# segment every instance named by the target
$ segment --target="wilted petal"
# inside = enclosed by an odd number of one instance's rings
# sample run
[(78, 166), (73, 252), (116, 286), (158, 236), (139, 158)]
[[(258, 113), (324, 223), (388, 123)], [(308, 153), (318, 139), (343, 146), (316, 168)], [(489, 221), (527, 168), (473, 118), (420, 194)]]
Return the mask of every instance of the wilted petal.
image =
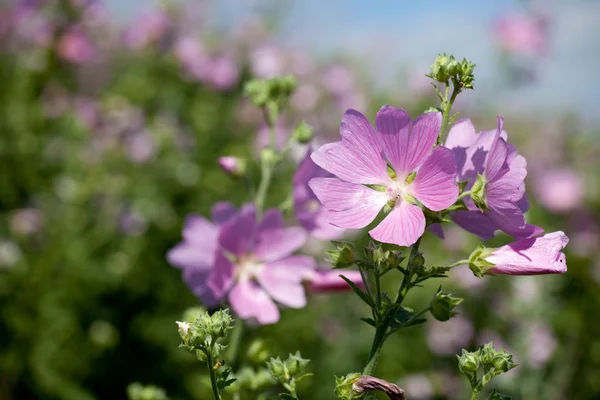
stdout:
[(458, 197), (458, 186), (456, 182), (456, 165), (454, 157), (451, 151), (444, 147), (437, 147), (421, 166), (418, 171), (414, 182), (407, 188), (411, 194), (424, 204), (428, 208), (434, 211), (440, 211), (445, 209), (455, 203)]
[(523, 214), (518, 205), (512, 203), (508, 203), (501, 207), (496, 207), (486, 212), (489, 217), (501, 230), (517, 239), (522, 239), (527, 238), (541, 234), (543, 232), (543, 228), (533, 225), (527, 223)]
[(454, 222), (462, 228), (478, 236), (484, 240), (488, 240), (494, 237), (494, 232), (500, 228), (486, 215), (479, 211), (459, 211), (451, 214), (451, 217)]
[(221, 298), (226, 294), (234, 280), (234, 265), (220, 252), (216, 254), (214, 265), (207, 279), (207, 286), (216, 298)]
[(396, 205), (391, 211), (376, 228), (372, 229), (369, 233), (372, 238), (381, 242), (396, 244), (400, 246), (409, 246), (416, 242), (419, 237), (424, 233), (425, 225), (425, 217), (422, 210), (417, 206), (402, 200), (401, 205)]
[(237, 283), (232, 289), (229, 294), (229, 301), (233, 309), (238, 316), (243, 319), (255, 318), (261, 324), (271, 324), (276, 323), (279, 319), (279, 310), (273, 301), (262, 288), (261, 288), (254, 282), (248, 280), (244, 280)]
[(565, 254), (560, 251), (568, 244), (568, 237), (561, 231), (557, 231), (540, 237), (527, 239), (519, 240), (497, 249), (486, 258), (486, 260), (496, 265), (487, 271), (494, 274), (529, 275), (563, 273), (567, 270)]

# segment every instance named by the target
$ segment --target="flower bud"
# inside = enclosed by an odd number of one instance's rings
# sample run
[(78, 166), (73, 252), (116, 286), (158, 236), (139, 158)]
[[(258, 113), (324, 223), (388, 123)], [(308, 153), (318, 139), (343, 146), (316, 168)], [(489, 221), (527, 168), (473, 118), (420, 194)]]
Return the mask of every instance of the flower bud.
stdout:
[(266, 80), (255, 79), (246, 83), (244, 90), (245, 95), (249, 97), (254, 104), (259, 107), (264, 107), (269, 100), (269, 85)]
[(343, 268), (348, 267), (354, 264), (356, 260), (356, 256), (354, 246), (350, 243), (338, 241), (331, 241), (335, 245), (335, 249), (327, 250), (327, 254), (328, 256), (327, 261), (332, 264), (336, 268)]
[(468, 352), (463, 349), (462, 352), (462, 356), (457, 356), (459, 361), (459, 368), (461, 372), (466, 373), (472, 373), (476, 371), (479, 367), (480, 359), (479, 361), (479, 356), (478, 352)]
[(189, 333), (191, 327), (189, 323), (185, 322), (175, 321), (178, 326), (178, 331), (181, 338), (184, 343), (186, 342), (186, 338), (188, 337)]
[(269, 373), (274, 377), (281, 381), (286, 381), (289, 379), (289, 375), (288, 375), (284, 364), (279, 357), (273, 358), (266, 362)]
[(240, 158), (232, 156), (224, 156), (219, 158), (218, 163), (222, 170), (227, 173), (235, 177), (241, 177), (245, 175), (247, 167), (247, 163), (245, 159)]
[(513, 368), (519, 364), (512, 362), (512, 355), (506, 353), (503, 351), (496, 354), (492, 363), (494, 367), (495, 371), (499, 371), (506, 372)]
[(359, 373), (350, 373), (345, 376), (340, 378), (336, 377), (336, 382), (335, 393), (340, 400), (350, 400), (357, 399), (363, 396), (365, 392), (361, 393), (354, 392), (353, 386), (358, 380), (362, 375)]
[(302, 120), (296, 127), (293, 132), (293, 137), (298, 143), (305, 144), (310, 142), (314, 137), (314, 131), (312, 127), (308, 124)]
[(486, 257), (492, 253), (494, 249), (487, 248), (480, 243), (477, 248), (477, 249), (473, 251), (469, 257), (469, 267), (474, 274), (476, 276), (481, 279), (486, 272), (487, 271), (494, 266), (494, 264), (486, 260)]
[(300, 353), (298, 350), (295, 355), (289, 354), (289, 356), (284, 363), (284, 366), (287, 370), (290, 375), (293, 376), (301, 374), (306, 366), (310, 361), (310, 360), (302, 358)]
[(260, 339), (255, 339), (250, 345), (247, 352), (248, 358), (257, 364), (265, 362), (269, 356), (269, 352), (264, 341)]
[(486, 187), (487, 181), (483, 174), (478, 174), (476, 181), (471, 189), (471, 194), (470, 196), (476, 205), (480, 210), (484, 211), (488, 209), (485, 197), (486, 197)]
[(452, 311), (455, 307), (463, 301), (463, 299), (456, 297), (449, 293), (442, 292), (441, 285), (437, 292), (434, 296), (430, 303), (430, 312), (437, 320), (442, 321), (446, 321), (458, 314)]
[(481, 355), (480, 359), (482, 364), (488, 366), (492, 366), (495, 355), (496, 357), (496, 352), (493, 346), (493, 342), (490, 342), (482, 347), (481, 351)]
[(261, 163), (268, 165), (274, 165), (279, 161), (280, 157), (276, 150), (270, 147), (267, 147), (262, 150), (260, 155)]

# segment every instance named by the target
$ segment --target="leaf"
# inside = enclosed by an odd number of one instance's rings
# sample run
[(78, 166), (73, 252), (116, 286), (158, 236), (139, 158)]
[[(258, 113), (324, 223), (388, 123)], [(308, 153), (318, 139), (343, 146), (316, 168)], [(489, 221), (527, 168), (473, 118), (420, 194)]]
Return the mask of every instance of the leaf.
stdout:
[(431, 278), (440, 278), (447, 277), (446, 273), (452, 268), (445, 266), (442, 267), (438, 266), (434, 266), (428, 269), (424, 268), (419, 275), (418, 279), (415, 282), (415, 284), (419, 283)]
[(364, 317), (359, 319), (374, 327), (376, 327), (376, 323), (372, 318), (368, 318)]
[(512, 398), (511, 396), (505, 395), (500, 393), (495, 390), (491, 393), (489, 400), (511, 400)]
[(347, 278), (343, 275), (338, 275), (344, 280), (361, 299), (371, 307), (374, 308), (375, 304), (373, 300), (367, 293), (363, 291), (353, 282)]
[(313, 373), (306, 373), (294, 379), (296, 383), (299, 382), (305, 378), (306, 378), (310, 377), (314, 375)]
[(297, 397), (292, 396), (291, 394), (286, 393), (282, 393), (280, 394), (279, 395), (280, 399), (285, 400), (298, 400)]

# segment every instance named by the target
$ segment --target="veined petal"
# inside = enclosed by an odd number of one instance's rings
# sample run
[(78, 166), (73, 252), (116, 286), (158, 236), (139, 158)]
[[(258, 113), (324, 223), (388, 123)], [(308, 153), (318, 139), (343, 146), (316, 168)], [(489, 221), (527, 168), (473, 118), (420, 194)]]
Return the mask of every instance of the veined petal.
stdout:
[(307, 238), (307, 234), (305, 230), (299, 227), (288, 227), (290, 228), (274, 229), (259, 232), (253, 251), (254, 255), (261, 261), (268, 262), (277, 260), (289, 255), (303, 246)]
[(226, 294), (234, 280), (234, 266), (229, 259), (219, 252), (215, 255), (215, 261), (214, 266), (208, 276), (206, 284), (216, 298), (221, 298)]
[(437, 139), (440, 130), (442, 119), (441, 113), (437, 112), (423, 114), (413, 121), (406, 151), (407, 155), (404, 167), (401, 171), (406, 172), (411, 172), (420, 165), (431, 151)]
[(485, 214), (478, 210), (473, 210), (471, 211), (462, 211), (454, 212), (450, 214), (453, 221), (462, 228), (478, 236), (484, 240), (488, 240), (494, 237), (494, 232), (500, 228)]
[(402, 200), (401, 205), (396, 205), (388, 215), (383, 220), (380, 224), (369, 232), (370, 236), (374, 239), (386, 243), (392, 243), (401, 246), (409, 246), (416, 242), (419, 237), (423, 235), (425, 227), (425, 217), (422, 210), (417, 206)]
[(503, 130), (503, 118), (498, 116), (498, 126), (489, 152), (487, 158), (485, 172), (486, 177), (489, 181), (493, 180), (502, 169), (507, 167), (506, 163), (508, 152), (506, 141), (500, 136)]
[(338, 211), (342, 211), (354, 208), (359, 208), (363, 205), (370, 203), (375, 203), (379, 205), (378, 212), (388, 200), (388, 195), (384, 192), (380, 192), (359, 184), (348, 183), (336, 178), (314, 178), (309, 181), (309, 186), (322, 204), (329, 210)]
[(252, 281), (248, 280), (244, 280), (237, 283), (232, 289), (229, 294), (229, 301), (233, 309), (238, 316), (243, 319), (248, 319), (255, 318), (261, 324), (271, 324), (276, 323), (279, 319), (279, 310), (273, 301), (259, 285)]
[(409, 142), (410, 135), (411, 121), (410, 115), (404, 110), (393, 107), (385, 104), (379, 111), (376, 116), (376, 125), (379, 141), (386, 156), (396, 171), (406, 171), (405, 167), (407, 163)]
[(437, 147), (419, 168), (415, 179), (413, 183), (407, 187), (408, 191), (428, 208), (434, 211), (440, 211), (445, 209), (455, 203), (458, 197), (458, 186), (456, 182), (456, 165), (454, 157), (451, 151), (444, 147)]
[(543, 228), (531, 224), (527, 224), (525, 217), (519, 207), (513, 203), (506, 204), (501, 208), (491, 208), (486, 213), (490, 218), (501, 230), (517, 239), (529, 238), (543, 233)]
[(472, 122), (468, 119), (461, 119), (452, 125), (445, 143), (445, 147), (452, 149), (459, 147), (464, 148), (468, 148), (474, 144), (478, 139), (478, 135)]

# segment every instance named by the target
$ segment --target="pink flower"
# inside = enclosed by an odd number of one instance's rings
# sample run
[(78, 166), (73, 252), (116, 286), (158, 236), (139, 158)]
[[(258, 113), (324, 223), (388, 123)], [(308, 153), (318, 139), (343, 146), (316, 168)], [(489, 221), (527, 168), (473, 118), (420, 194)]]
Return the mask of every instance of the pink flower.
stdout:
[(340, 277), (341, 274), (360, 287), (364, 287), (360, 271), (340, 270), (315, 270), (310, 276), (310, 288), (311, 292), (318, 293), (328, 292), (347, 291), (351, 290), (351, 289), (347, 282)]
[(124, 41), (126, 46), (133, 49), (141, 49), (156, 41), (160, 40), (167, 32), (171, 24), (170, 16), (163, 10), (157, 9), (140, 15), (126, 31), (124, 35)]
[(495, 40), (500, 48), (509, 53), (527, 56), (539, 56), (545, 53), (548, 41), (547, 26), (547, 20), (543, 16), (512, 13), (501, 17), (495, 24), (494, 31)]
[(496, 249), (488, 255), (483, 257), (487, 261), (495, 265), (485, 272), (493, 274), (524, 275), (530, 275), (564, 273), (567, 269), (565, 254), (561, 251), (567, 244), (569, 239), (562, 231), (558, 231), (535, 238), (522, 239)]
[(524, 238), (540, 234), (543, 230), (539, 227), (527, 223), (523, 214), (529, 207), (525, 193), (525, 185), (524, 180), (527, 174), (525, 158), (517, 154), (515, 147), (506, 143), (507, 134), (503, 129), (503, 118), (498, 116), (498, 125), (496, 130), (477, 132), (469, 120), (462, 120), (453, 126), (448, 136), (445, 146), (452, 149), (458, 168), (458, 180), (468, 182), (466, 189), (471, 189), (477, 179), (478, 174), (484, 175), (485, 182), (485, 201), (488, 209), (482, 212), (469, 197), (465, 202), (468, 210), (455, 212), (451, 216), (454, 222), (463, 228), (487, 240), (493, 237), (495, 231), (499, 229), (516, 238)]
[(86, 62), (93, 58), (96, 53), (96, 51), (87, 38), (79, 29), (71, 29), (66, 32), (58, 39), (57, 48), (58, 54), (64, 59), (75, 64), (81, 64)]
[[(335, 226), (351, 229), (363, 228), (372, 222), (386, 204), (391, 207), (391, 211), (380, 224), (369, 232), (372, 238), (382, 242), (406, 246), (413, 244), (424, 232), (426, 222), (423, 210), (415, 203), (415, 199), (431, 210), (440, 211), (452, 205), (457, 200), (458, 190), (455, 179), (456, 165), (451, 151), (441, 146), (431, 151), (437, 139), (441, 123), (441, 113), (426, 113), (412, 121), (406, 111), (385, 105), (376, 115), (376, 131), (365, 116), (355, 110), (349, 110), (344, 114), (340, 129), (341, 141), (324, 145), (312, 154), (312, 161), (337, 177), (331, 178), (313, 178), (308, 184), (324, 206), (328, 209), (328, 221)], [(388, 160), (395, 173), (388, 173)]]
[(544, 172), (537, 180), (536, 190), (540, 203), (547, 209), (556, 213), (567, 213), (574, 210), (580, 206), (584, 198), (585, 190), (583, 179), (575, 171), (568, 169), (557, 169)]
[(244, 161), (234, 156), (223, 156), (218, 159), (218, 163), (222, 170), (229, 174), (236, 176), (244, 175), (243, 174), (245, 170), (245, 165)]
[(293, 178), (293, 190), (294, 210), (295, 216), (299, 223), (310, 233), (316, 238), (326, 240), (332, 240), (341, 238), (344, 234), (344, 230), (328, 223), (327, 210), (318, 200), (309, 185), (309, 181), (315, 177), (324, 177), (332, 175), (315, 164), (310, 157), (311, 149), (300, 164)]

